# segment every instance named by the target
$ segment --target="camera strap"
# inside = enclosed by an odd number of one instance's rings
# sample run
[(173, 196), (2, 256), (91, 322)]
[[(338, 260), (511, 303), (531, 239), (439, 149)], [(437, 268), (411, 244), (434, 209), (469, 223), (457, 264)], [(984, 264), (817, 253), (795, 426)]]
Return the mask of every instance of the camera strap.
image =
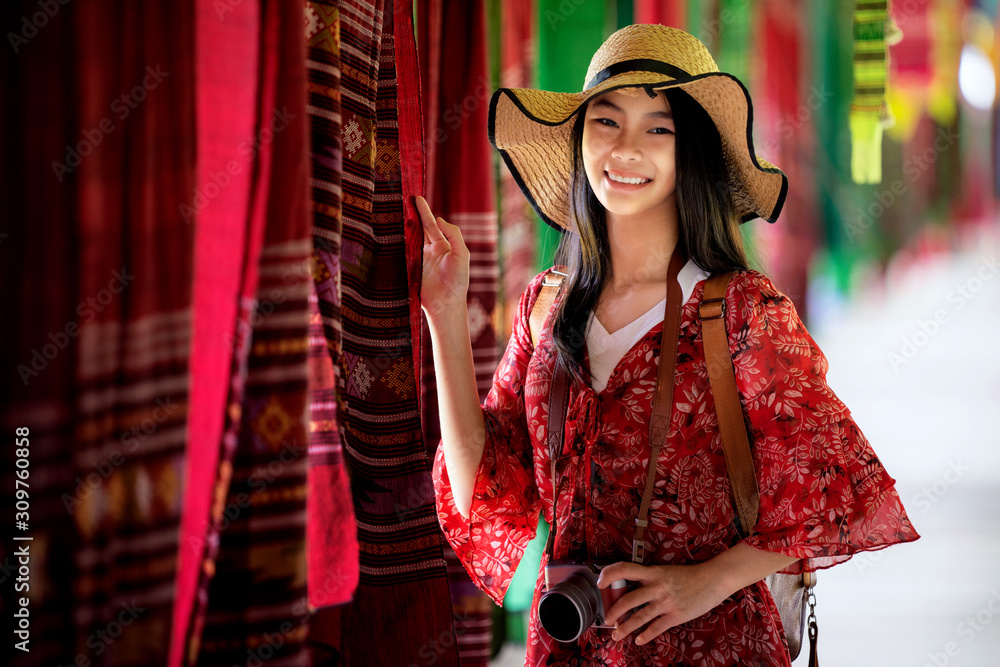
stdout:
[(652, 416), (650, 422), (649, 442), (651, 447), (643, 497), (635, 522), (632, 561), (643, 565), (645, 552), (644, 532), (648, 524), (648, 511), (655, 482), (658, 458), (669, 429), (673, 403), (673, 396), (682, 295), (677, 278), (680, 270), (688, 260), (682, 245), (678, 242), (671, 257), (667, 278), (667, 294), (661, 338), (659, 367), (652, 405)]
[[(644, 491), (638, 514), (635, 519), (635, 530), (633, 540), (633, 562), (643, 564), (645, 553), (644, 532), (648, 524), (648, 511), (655, 482), (657, 460), (669, 429), (673, 400), (674, 379), (682, 295), (677, 276), (688, 259), (685, 251), (678, 242), (671, 257), (667, 278), (667, 294), (661, 338), (660, 360), (653, 400), (649, 439), (651, 447)], [(556, 464), (564, 445), (565, 417), (569, 399), (569, 374), (556, 357), (552, 373), (549, 400), (549, 425), (547, 442), (550, 460), (550, 477), (553, 488), (553, 524), (550, 529), (545, 548), (549, 563), (553, 561), (554, 537), (556, 531), (558, 486), (556, 476)], [(538, 344), (535, 332), (541, 330), (540, 320), (545, 320), (554, 301), (555, 293), (561, 285), (561, 278), (555, 277), (550, 283), (548, 274), (531, 315), (533, 343)]]

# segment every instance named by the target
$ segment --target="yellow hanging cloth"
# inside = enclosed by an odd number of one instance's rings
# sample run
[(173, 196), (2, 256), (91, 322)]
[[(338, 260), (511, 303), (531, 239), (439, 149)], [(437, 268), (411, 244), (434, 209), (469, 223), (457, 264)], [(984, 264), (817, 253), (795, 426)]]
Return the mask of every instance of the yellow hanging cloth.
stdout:
[(851, 173), (855, 183), (881, 183), (881, 147), (883, 130), (893, 124), (894, 120), (886, 103), (886, 84), (888, 65), (887, 43), (896, 43), (903, 36), (898, 27), (889, 17), (887, 0), (858, 0), (855, 7), (853, 26), (854, 49), (853, 54), (854, 93), (850, 107), (849, 122), (852, 144)]

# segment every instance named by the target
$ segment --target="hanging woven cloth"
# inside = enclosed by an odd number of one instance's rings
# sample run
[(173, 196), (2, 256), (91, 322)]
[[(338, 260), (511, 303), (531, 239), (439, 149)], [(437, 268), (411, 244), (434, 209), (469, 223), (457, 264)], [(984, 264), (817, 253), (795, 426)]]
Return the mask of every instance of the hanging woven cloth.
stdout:
[(854, 94), (850, 108), (849, 120), (852, 143), (851, 171), (853, 180), (858, 183), (877, 183), (881, 181), (881, 146), (883, 130), (894, 123), (885, 101), (887, 71), (887, 43), (894, 43), (902, 37), (900, 31), (889, 18), (887, 0), (858, 0), (855, 6), (853, 25), (853, 58)]

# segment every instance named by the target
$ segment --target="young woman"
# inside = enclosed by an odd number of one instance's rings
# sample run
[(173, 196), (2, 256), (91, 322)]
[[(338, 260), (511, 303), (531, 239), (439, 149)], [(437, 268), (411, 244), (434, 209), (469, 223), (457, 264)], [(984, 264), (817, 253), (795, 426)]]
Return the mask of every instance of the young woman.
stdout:
[[(788, 300), (765, 275), (748, 267), (738, 225), (756, 216), (775, 221), (787, 190), (785, 175), (752, 153), (750, 97), (736, 78), (720, 72), (705, 47), (688, 33), (662, 26), (637, 24), (618, 31), (595, 53), (581, 94), (515, 89), (498, 89), (491, 103), (490, 138), (543, 220), (564, 231), (556, 261), (568, 273), (535, 348), (528, 319), (546, 273), (536, 275), (522, 295), (511, 338), (484, 405), (478, 405), (466, 308), (469, 256), (458, 228), (433, 215), (423, 198), (416, 198), (425, 231), (422, 306), (429, 322), (439, 390), (442, 442), (433, 468), (440, 524), (475, 583), (499, 604), (542, 512), (554, 529), (554, 558), (605, 563), (598, 586), (622, 579), (639, 584), (608, 611), (609, 629), (591, 627), (572, 643), (555, 642), (538, 624), (537, 605), (544, 587), (540, 572), (530, 620), (526, 665), (790, 665), (780, 620), (763, 578), (777, 571), (793, 574), (829, 567), (859, 552), (917, 539), (893, 483), (846, 408), (826, 383), (827, 361)], [(758, 522), (741, 541), (707, 372), (697, 308), (708, 276), (736, 269), (725, 294), (725, 323), (743, 410), (746, 415), (760, 497)], [(654, 467), (656, 482), (649, 511), (645, 565), (631, 562), (635, 513), (646, 483), (651, 405), (659, 363), (676, 363), (670, 427)], [(564, 424), (564, 444), (553, 479), (547, 446), (550, 382), (555, 364), (564, 364), (572, 379)], [(671, 258), (687, 259), (677, 274), (681, 310), (676, 359), (659, 359)]]

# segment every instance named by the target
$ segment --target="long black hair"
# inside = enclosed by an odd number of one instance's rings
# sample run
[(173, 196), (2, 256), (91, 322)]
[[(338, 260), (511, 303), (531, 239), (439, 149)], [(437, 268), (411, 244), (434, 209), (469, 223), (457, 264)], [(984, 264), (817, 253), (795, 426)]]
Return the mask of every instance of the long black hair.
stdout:
[[(678, 240), (691, 260), (711, 275), (732, 270), (748, 270), (749, 264), (740, 227), (740, 220), (732, 198), (720, 135), (710, 116), (690, 95), (677, 87), (659, 91), (669, 102), (675, 125), (676, 198), (678, 211)], [(582, 160), (582, 140), (586, 109), (585, 104), (579, 110), (572, 129), (573, 148), (570, 199), (571, 218), (575, 228), (562, 233), (555, 255), (555, 264), (567, 266), (568, 277), (562, 289), (565, 295), (553, 318), (553, 338), (560, 363), (589, 386), (591, 379), (586, 375), (583, 363), (583, 342), (590, 313), (596, 306), (607, 279), (611, 273), (611, 261), (605, 209), (591, 188)]]

